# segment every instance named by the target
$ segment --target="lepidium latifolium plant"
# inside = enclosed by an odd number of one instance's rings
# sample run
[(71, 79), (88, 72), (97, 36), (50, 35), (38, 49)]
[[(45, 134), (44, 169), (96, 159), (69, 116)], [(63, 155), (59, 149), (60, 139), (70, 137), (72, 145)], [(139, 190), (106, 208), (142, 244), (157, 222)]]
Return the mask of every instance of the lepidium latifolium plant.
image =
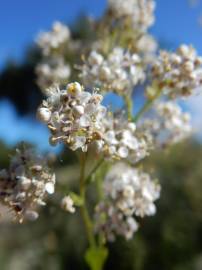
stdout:
[[(152, 175), (144, 170), (144, 159), (158, 149), (165, 150), (172, 145), (179, 142), (192, 134), (191, 120), (189, 113), (183, 111), (178, 104), (180, 99), (184, 99), (198, 92), (202, 85), (202, 59), (192, 46), (183, 44), (174, 52), (160, 50), (154, 37), (150, 35), (148, 31), (155, 21), (155, 0), (108, 0), (108, 7), (102, 18), (96, 21), (91, 20), (89, 25), (93, 30), (94, 35), (84, 41), (73, 38), (70, 29), (65, 25), (59, 22), (54, 22), (51, 31), (40, 33), (36, 41), (41, 51), (42, 59), (36, 68), (36, 72), (38, 76), (37, 82), (45, 97), (37, 111), (37, 118), (46, 125), (50, 132), (49, 143), (54, 146), (60, 144), (76, 152), (80, 166), (80, 176), (78, 180), (78, 193), (59, 194), (61, 198), (61, 208), (72, 215), (77, 211), (81, 214), (88, 241), (88, 247), (84, 256), (90, 270), (102, 270), (108, 255), (107, 242), (116, 240), (116, 236), (122, 236), (127, 240), (131, 239), (139, 228), (139, 221), (146, 216), (154, 216), (157, 210), (154, 202), (160, 198), (161, 188), (154, 172)], [(15, 217), (19, 222), (38, 219), (39, 205), (45, 205), (46, 197), (57, 191), (57, 178), (48, 166), (48, 159), (36, 155), (32, 149), (20, 145), (11, 161), (10, 168), (0, 171), (0, 200), (15, 213)], [(123, 108), (112, 109), (103, 102), (111, 92), (123, 99)], [(87, 195), (87, 190), (91, 184), (97, 189), (96, 203), (92, 206)], [(137, 90), (144, 92), (144, 104), (141, 106), (134, 96)], [(93, 161), (90, 167), (86, 165), (93, 155)], [(77, 60), (72, 63), (72, 54)]]

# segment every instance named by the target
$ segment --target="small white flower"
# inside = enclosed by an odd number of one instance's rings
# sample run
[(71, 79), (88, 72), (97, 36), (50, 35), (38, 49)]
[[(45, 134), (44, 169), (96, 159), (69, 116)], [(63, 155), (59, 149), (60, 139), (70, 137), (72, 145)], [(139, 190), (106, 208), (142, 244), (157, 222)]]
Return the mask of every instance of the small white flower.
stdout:
[(127, 158), (129, 153), (129, 151), (127, 147), (122, 146), (122, 148), (121, 146), (118, 150), (118, 155), (122, 158)]
[(38, 219), (39, 216), (37, 212), (33, 211), (27, 210), (24, 215), (25, 215), (25, 218), (31, 221), (36, 221), (34, 220)]
[(118, 140), (116, 139), (115, 132), (112, 130), (107, 131), (104, 135), (104, 139), (107, 140), (105, 141), (113, 145), (117, 145), (118, 144)]
[(122, 138), (121, 142), (130, 149), (134, 150), (138, 149), (138, 141), (134, 136), (129, 130), (124, 130), (122, 134)]
[(62, 209), (70, 213), (75, 213), (76, 210), (74, 206), (74, 203), (71, 197), (70, 196), (66, 196), (62, 199), (61, 204)]
[(130, 131), (131, 130), (133, 132), (135, 132), (136, 128), (136, 124), (132, 122), (128, 123), (128, 127)]
[(74, 107), (74, 112), (78, 115), (83, 115), (84, 113), (84, 107), (80, 105)]
[(96, 51), (92, 51), (89, 57), (89, 63), (92, 65), (100, 65), (103, 61), (104, 60), (102, 56), (103, 55), (98, 54)]
[(51, 111), (47, 108), (39, 108), (37, 112), (37, 116), (39, 120), (45, 123), (48, 123), (50, 121), (51, 117)]
[(46, 183), (45, 188), (47, 192), (47, 193), (52, 194), (54, 193), (55, 189), (54, 183), (48, 182), (50, 183)]

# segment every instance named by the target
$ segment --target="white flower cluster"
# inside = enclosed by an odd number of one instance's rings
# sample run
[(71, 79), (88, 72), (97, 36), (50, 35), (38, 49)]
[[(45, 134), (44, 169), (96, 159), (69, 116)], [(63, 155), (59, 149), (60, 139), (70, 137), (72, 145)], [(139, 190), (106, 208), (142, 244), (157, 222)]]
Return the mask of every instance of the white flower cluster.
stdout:
[(172, 102), (162, 102), (158, 104), (157, 103), (156, 110), (157, 114), (159, 115), (161, 119), (160, 118), (159, 122), (161, 126), (159, 129), (164, 130), (168, 133), (167, 136), (168, 136), (166, 140), (168, 142), (177, 143), (191, 135), (192, 129), (192, 127), (190, 122), (190, 118), (191, 118), (189, 113), (184, 113), (180, 107), (176, 104)]
[(106, 118), (103, 121), (104, 132), (103, 133), (103, 146), (101, 141), (96, 142), (100, 145), (100, 151), (104, 152), (105, 157), (109, 158), (120, 159), (128, 159), (131, 163), (135, 163), (147, 156), (149, 148), (147, 142), (143, 137), (139, 137), (136, 131), (136, 125), (132, 122), (128, 122), (124, 117), (120, 116), (113, 116), (112, 114), (108, 114)]
[(36, 68), (37, 77), (37, 82), (44, 93), (46, 89), (56, 84), (63, 84), (67, 83), (71, 73), (71, 70), (69, 65), (65, 64), (62, 58), (50, 58), (50, 60), (46, 62), (39, 63)]
[(122, 117), (117, 117), (107, 111), (105, 107), (101, 105), (102, 96), (96, 93), (92, 94), (83, 90), (82, 86), (78, 82), (68, 84), (66, 90), (61, 90), (57, 87), (49, 89), (49, 96), (47, 100), (43, 102), (41, 106), (38, 110), (38, 117), (42, 122), (46, 123), (51, 132), (50, 143), (54, 145), (60, 142), (66, 144), (74, 151), (81, 148), (84, 152), (88, 150), (88, 146), (93, 144), (99, 153), (103, 153), (105, 158), (110, 159), (120, 159), (122, 158), (130, 160), (132, 164), (144, 158), (148, 153), (148, 145), (142, 136), (140, 139), (136, 133), (136, 126), (134, 123), (126, 121), (126, 119)]
[(55, 187), (55, 176), (50, 170), (47, 165), (47, 161), (42, 157), (35, 155), (32, 148), (27, 148), (26, 149), (24, 145), (16, 150), (16, 154), (12, 159), (8, 170), (5, 169), (0, 171), (0, 202), (5, 205), (15, 214), (15, 218), (19, 220), (20, 224), (24, 219), (33, 220), (38, 219), (37, 207), (41, 205), (45, 205), (44, 199), (47, 194), (53, 194)]
[(38, 46), (42, 49), (42, 51), (43, 55), (47, 56), (51, 54), (52, 52), (52, 51), (56, 50), (66, 42), (70, 39), (70, 31), (68, 27), (57, 21), (53, 23), (52, 31), (48, 32), (43, 32), (39, 34), (37, 41)]
[(190, 121), (191, 118), (189, 113), (184, 113), (179, 105), (170, 101), (165, 102), (160, 102), (156, 104), (154, 109), (155, 115), (155, 119), (147, 119), (142, 122), (139, 127), (141, 129), (145, 132), (149, 133), (153, 139), (153, 142), (156, 147), (161, 146), (159, 147), (164, 147), (181, 141), (190, 136), (192, 131), (192, 127)]
[(56, 84), (63, 84), (67, 83), (69, 78), (71, 74), (71, 70), (69, 65), (65, 62), (64, 55), (64, 51), (67, 46), (70, 42), (70, 31), (68, 27), (64, 25), (59, 22), (55, 22), (53, 25), (52, 31), (50, 32), (41, 33), (38, 38), (37, 43), (42, 52), (43, 57), (42, 62), (38, 64), (36, 68), (37, 78), (37, 82), (42, 91), (45, 92), (45, 89), (52, 86)]
[(145, 31), (154, 23), (155, 17), (154, 19), (155, 2), (152, 0), (123, 0), (125, 1), (119, 0), (108, 0), (109, 4), (109, 7), (113, 12), (116, 18), (127, 17), (129, 17), (132, 23), (134, 29), (139, 30)]
[(44, 100), (41, 106), (38, 110), (38, 116), (41, 121), (47, 124), (50, 131), (52, 135), (50, 138), (50, 143), (54, 145), (60, 142), (66, 144), (74, 151), (80, 148), (85, 152), (88, 148), (89, 144), (96, 141), (100, 139), (100, 134), (99, 132), (102, 128), (102, 124), (103, 118), (106, 113), (106, 108), (100, 104), (103, 98), (102, 96), (96, 93), (91, 94), (91, 93), (85, 91), (78, 82), (68, 84), (66, 90), (61, 90), (57, 87), (49, 89), (49, 96), (47, 100)]
[(195, 89), (202, 87), (202, 57), (198, 56), (195, 50), (192, 46), (183, 45), (179, 47), (176, 53), (170, 53), (166, 51), (162, 51), (159, 56), (157, 60), (153, 63), (151, 70), (152, 75), (152, 79), (156, 81), (161, 89), (165, 90), (171, 97), (188, 96), (192, 94)]
[(110, 91), (115, 92), (121, 95), (127, 95), (132, 93), (133, 87), (139, 83), (143, 82), (145, 78), (145, 74), (141, 64), (141, 58), (136, 54), (132, 54), (124, 49), (119, 47), (120, 48), (114, 48), (110, 54), (108, 55), (106, 59), (100, 54), (98, 52), (94, 51), (91, 52), (83, 66), (80, 67), (81, 71), (80, 76), (82, 80), (84, 85), (92, 87), (97, 87), (102, 89), (105, 91)]
[(133, 216), (141, 217), (154, 215), (156, 211), (154, 201), (158, 199), (160, 195), (160, 187), (156, 181), (152, 181), (149, 175), (137, 169), (135, 169), (123, 163), (116, 163), (111, 169), (106, 176), (104, 183), (104, 187), (105, 201), (101, 202), (96, 208), (96, 223), (95, 230), (104, 232), (108, 240), (114, 240), (116, 234), (123, 235), (126, 239), (130, 239), (138, 228), (138, 224)]

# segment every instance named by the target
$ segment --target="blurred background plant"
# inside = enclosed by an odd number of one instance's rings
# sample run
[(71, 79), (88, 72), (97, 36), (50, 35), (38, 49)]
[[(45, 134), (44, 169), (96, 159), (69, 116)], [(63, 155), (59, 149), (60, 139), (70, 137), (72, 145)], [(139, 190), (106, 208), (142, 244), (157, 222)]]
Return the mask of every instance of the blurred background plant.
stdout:
[[(172, 148), (167, 153), (157, 152), (147, 160), (147, 167), (149, 171), (156, 170), (162, 186), (162, 195), (157, 204), (158, 214), (154, 217), (146, 219), (140, 224), (141, 228), (136, 234), (133, 240), (126, 242), (122, 239), (118, 239), (117, 243), (109, 244), (110, 254), (105, 269), (136, 270), (146, 269), (193, 270), (202, 270), (202, 194), (201, 190), (202, 172), (202, 147), (200, 141), (194, 138)], [(52, 197), (46, 208), (42, 209), (41, 218), (37, 222), (22, 225), (12, 224), (2, 219), (0, 226), (1, 230), (0, 245), (0, 269), (4, 270), (53, 269), (86, 269), (86, 265), (81, 256), (84, 252), (87, 244), (82, 225), (78, 214), (71, 216), (58, 209), (55, 205), (56, 198)], [(0, 73), (0, 96), (10, 100), (16, 107), (21, 119), (33, 114), (41, 101), (42, 95), (36, 83), (35, 67), (41, 60), (40, 52), (35, 47), (29, 49), (23, 62), (17, 64), (11, 60)], [(74, 155), (66, 150), (60, 153), (57, 165), (57, 176), (59, 184), (63, 185), (67, 175), (70, 186), (75, 189), (75, 180), (77, 176), (77, 167)], [(73, 38), (89, 39), (93, 32), (86, 31), (89, 21), (84, 15), (72, 25)], [(0, 145), (0, 169), (8, 166), (8, 158), (12, 151), (11, 146), (2, 141)], [(169, 42), (164, 41), (162, 36), (162, 43), (165, 47), (169, 47)]]

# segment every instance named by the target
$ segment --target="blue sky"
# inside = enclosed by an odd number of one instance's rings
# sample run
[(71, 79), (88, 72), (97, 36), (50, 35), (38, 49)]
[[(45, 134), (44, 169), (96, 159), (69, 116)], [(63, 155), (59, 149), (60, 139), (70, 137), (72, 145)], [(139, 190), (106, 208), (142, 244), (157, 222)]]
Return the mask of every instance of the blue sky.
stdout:
[[(0, 11), (0, 35), (1, 39), (0, 46), (0, 68), (2, 68), (8, 59), (13, 58), (17, 61), (23, 60), (23, 55), (27, 45), (32, 43), (39, 31), (43, 30), (47, 30), (51, 27), (53, 20), (60, 20), (71, 24), (80, 13), (85, 13), (95, 17), (101, 16), (106, 6), (106, 0), (17, 0), (2, 0)], [(202, 55), (202, 28), (197, 23), (198, 18), (202, 13), (202, 0), (199, 3), (195, 8), (190, 8), (188, 0), (157, 0), (156, 17), (156, 24), (151, 30), (152, 34), (159, 40), (164, 41), (170, 45), (170, 49), (175, 48), (178, 44), (183, 43), (193, 44)], [(35, 122), (29, 122), (30, 118), (21, 119), (16, 116), (14, 108), (6, 101), (0, 101), (0, 111), (1, 119), (8, 118), (6, 123), (1, 121), (0, 128), (0, 139), (4, 139), (7, 143), (14, 143), (18, 140), (23, 139), (28, 139), (33, 142), (38, 142), (40, 137), (40, 142), (41, 148), (47, 148), (47, 144), (45, 140), (48, 136), (47, 131), (40, 126)], [(202, 112), (202, 99), (196, 98), (186, 104), (188, 108), (193, 114), (195, 118), (194, 122), (202, 128), (201, 119), (195, 117)], [(8, 135), (11, 126), (15, 128), (14, 135)], [(31, 127), (35, 127), (35, 132), (30, 132)]]
[[(86, 13), (95, 17), (100, 16), (104, 10), (106, 5), (106, 0), (29, 0), (31, 1), (23, 0), (1, 0), (0, 19), (0, 35), (1, 39), (0, 46), (0, 65), (1, 67), (8, 58), (13, 57), (17, 59), (21, 59), (26, 46), (33, 41), (40, 30), (48, 29), (54, 20), (60, 20), (64, 22), (72, 23), (79, 14)], [(156, 19), (156, 23), (152, 30), (152, 31), (156, 37), (175, 44), (183, 42), (188, 43), (193, 43), (201, 53), (202, 51), (202, 46), (201, 42), (202, 28), (197, 25), (197, 19), (200, 15), (202, 11), (202, 5), (201, 0), (197, 7), (190, 9), (188, 1), (190, 0), (157, 0)]]
[(78, 16), (82, 13), (86, 13), (96, 17), (101, 15), (107, 3), (103, 0), (28, 0), (1, 0), (0, 17), (0, 35), (1, 39), (0, 48), (0, 65), (2, 66), (5, 60), (11, 56), (19, 59), (23, 56), (23, 52), (27, 45), (33, 41), (40, 30), (49, 29), (54, 20), (60, 20), (64, 22), (72, 23), (75, 19)]

